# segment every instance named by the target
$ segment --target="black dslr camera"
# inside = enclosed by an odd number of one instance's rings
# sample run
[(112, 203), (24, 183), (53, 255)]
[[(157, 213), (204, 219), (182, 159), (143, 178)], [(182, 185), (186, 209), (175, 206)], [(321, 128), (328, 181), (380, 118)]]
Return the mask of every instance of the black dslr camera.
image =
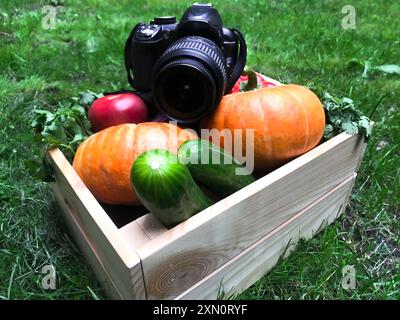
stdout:
[(246, 61), (246, 45), (242, 34), (236, 29), (231, 29), (224, 27), (218, 11), (209, 4), (195, 4), (186, 10), (178, 24), (175, 17), (156, 17), (150, 24), (140, 23), (135, 26), (125, 44), (125, 64), (130, 84), (149, 105), (155, 105), (157, 109), (169, 118), (185, 123), (195, 122), (216, 108), (225, 93), (229, 93), (243, 71)]

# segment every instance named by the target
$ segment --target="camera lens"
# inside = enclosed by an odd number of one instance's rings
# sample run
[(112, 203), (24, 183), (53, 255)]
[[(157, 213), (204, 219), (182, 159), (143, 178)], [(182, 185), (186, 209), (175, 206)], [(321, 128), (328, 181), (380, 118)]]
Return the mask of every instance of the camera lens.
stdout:
[(214, 98), (216, 94), (216, 89), (213, 77), (208, 70), (204, 68), (200, 62), (190, 59), (177, 59), (166, 64), (158, 73), (157, 80), (155, 81), (154, 96), (157, 107), (165, 114), (171, 118), (183, 122), (197, 121), (214, 103)]
[(213, 42), (205, 38), (192, 36), (182, 38), (172, 44), (158, 60), (153, 70), (153, 80), (152, 84), (155, 104), (158, 109), (167, 116), (180, 122), (193, 122), (197, 121), (210, 112), (214, 110), (219, 103), (224, 93), (226, 87), (227, 81), (226, 69), (222, 52)]

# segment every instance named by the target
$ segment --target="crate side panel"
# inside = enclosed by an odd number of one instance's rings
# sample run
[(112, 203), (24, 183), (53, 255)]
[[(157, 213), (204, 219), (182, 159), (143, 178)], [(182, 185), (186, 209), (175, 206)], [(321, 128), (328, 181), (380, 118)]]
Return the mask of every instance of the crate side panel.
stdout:
[(142, 260), (142, 264), (148, 298), (155, 299), (172, 299), (189, 288), (265, 235), (342, 182), (353, 175), (364, 145), (357, 136), (339, 135), (259, 180), (210, 207), (186, 221), (155, 238), (137, 250)]
[(233, 294), (241, 292), (249, 287), (274, 267), (275, 265), (283, 255), (287, 257), (295, 248), (299, 239), (304, 238), (308, 240), (324, 227), (333, 222), (345, 209), (350, 191), (352, 187), (355, 177), (354, 176), (343, 183), (311, 205), (303, 210), (299, 213), (248, 248), (182, 294), (176, 299), (207, 299), (226, 298)]
[[(111, 279), (111, 278), (94, 249), (90, 244), (88, 238), (84, 235), (85, 233), (70, 213), (67, 207), (59, 205), (60, 208), (63, 212), (64, 217), (67, 224), (71, 233), (81, 252), (93, 270), (99, 282), (109, 298), (117, 300), (118, 299), (123, 299), (122, 295), (115, 284)], [(58, 203), (62, 203), (63, 197), (60, 192), (56, 186), (54, 186), (53, 189), (58, 202)]]
[(85, 233), (85, 237), (99, 258), (123, 297), (139, 299), (146, 299), (142, 270), (140, 259), (133, 248), (127, 247), (117, 228), (90, 192), (83, 183), (73, 168), (58, 149), (54, 149), (49, 152), (49, 157), (53, 167), (56, 180), (56, 185), (63, 197), (59, 201), (59, 205), (68, 209), (76, 222)]

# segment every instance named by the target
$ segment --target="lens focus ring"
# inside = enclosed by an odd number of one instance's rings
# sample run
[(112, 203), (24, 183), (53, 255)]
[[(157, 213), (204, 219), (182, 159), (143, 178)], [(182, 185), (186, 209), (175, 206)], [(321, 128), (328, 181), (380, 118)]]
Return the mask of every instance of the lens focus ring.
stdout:
[(191, 37), (186, 37), (179, 40), (169, 47), (164, 54), (166, 56), (177, 50), (186, 49), (191, 49), (196, 51), (200, 51), (205, 54), (213, 60), (217, 65), (223, 77), (224, 84), (227, 80), (226, 69), (225, 65), (223, 61), (223, 55), (220, 49), (211, 41), (207, 39), (202, 37), (190, 36)]
[[(154, 101), (159, 110), (170, 118), (182, 122), (189, 122), (200, 119), (203, 115), (207, 113), (209, 107), (215, 105), (216, 89), (212, 74), (209, 71), (201, 62), (195, 60), (184, 58), (173, 60), (165, 64), (161, 70), (157, 79), (158, 84), (154, 89)], [(185, 92), (189, 94), (189, 97), (182, 97), (182, 87)], [(182, 69), (185, 68), (188, 72), (182, 77)], [(181, 69), (180, 74), (176, 74), (176, 69)], [(174, 74), (173, 69), (175, 69), (175, 77)], [(196, 72), (196, 78), (193, 77)], [(193, 88), (196, 93), (192, 92)], [(192, 77), (189, 76), (190, 72)]]
[(227, 86), (227, 82), (228, 78), (224, 55), (220, 48), (213, 42), (206, 38), (195, 36), (190, 36), (182, 38), (171, 44), (157, 61), (153, 69), (152, 76), (152, 89), (154, 96), (154, 103), (158, 110), (166, 115), (170, 118), (183, 122), (192, 122), (197, 121), (215, 109), (221, 100)]

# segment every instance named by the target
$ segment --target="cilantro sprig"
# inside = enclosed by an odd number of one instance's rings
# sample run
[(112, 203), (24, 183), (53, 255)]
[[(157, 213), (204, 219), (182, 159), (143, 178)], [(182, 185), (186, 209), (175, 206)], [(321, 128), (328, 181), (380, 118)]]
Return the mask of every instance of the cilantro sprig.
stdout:
[(102, 95), (89, 91), (79, 93), (78, 97), (73, 97), (59, 104), (57, 108), (53, 111), (38, 108), (34, 107), (34, 118), (31, 125), (35, 134), (34, 140), (39, 144), (41, 157), (25, 161), (25, 165), (33, 176), (44, 181), (52, 181), (51, 169), (48, 163), (45, 155), (48, 150), (55, 147), (60, 148), (68, 159), (71, 161), (77, 148), (86, 138), (92, 134), (90, 122), (87, 117), (87, 110), (91, 103)]
[[(353, 100), (347, 97), (339, 97), (331, 95), (320, 86), (313, 83), (308, 83), (307, 87), (313, 91), (320, 99), (323, 105), (325, 113), (326, 122), (324, 136), (324, 140), (327, 140), (343, 132), (354, 135), (362, 132), (367, 139), (372, 134), (373, 122), (372, 120), (361, 112)], [(381, 102), (382, 97), (373, 109), (372, 115)]]
[(324, 135), (324, 139), (329, 139), (342, 132), (346, 132), (352, 135), (360, 133), (358, 132), (363, 132), (367, 138), (371, 135), (373, 126), (371, 121), (367, 116), (363, 115), (359, 109), (355, 105), (353, 100), (345, 97), (341, 98), (335, 97), (325, 91), (321, 97), (326, 114), (326, 123)]
[(61, 105), (55, 112), (39, 109), (33, 109), (36, 116), (31, 125), (36, 133), (37, 140), (45, 145), (48, 150), (54, 147), (60, 147), (70, 152), (74, 153), (74, 152), (79, 144), (90, 135), (90, 124), (86, 117), (86, 111), (82, 106), (78, 105), (67, 106)]

